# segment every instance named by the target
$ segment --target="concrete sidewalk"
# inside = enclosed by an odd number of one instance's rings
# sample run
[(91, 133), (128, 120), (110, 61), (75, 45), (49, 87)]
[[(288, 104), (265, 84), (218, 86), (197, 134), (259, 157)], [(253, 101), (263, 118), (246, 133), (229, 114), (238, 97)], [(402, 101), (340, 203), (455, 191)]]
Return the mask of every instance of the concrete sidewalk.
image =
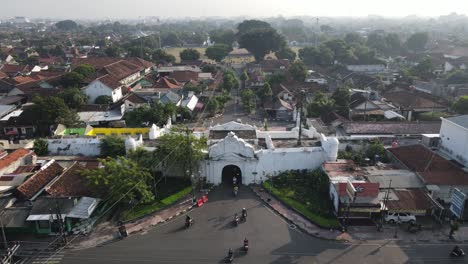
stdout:
[(260, 186), (251, 186), (252, 190), (277, 213), (302, 230), (307, 233), (318, 238), (334, 240), (354, 242), (363, 241), (394, 240), (410, 242), (431, 242), (435, 243), (458, 242), (468, 243), (468, 226), (460, 226), (459, 230), (455, 232), (454, 239), (449, 239), (449, 232), (450, 228), (447, 226), (435, 228), (426, 228), (416, 233), (411, 233), (406, 230), (407, 225), (385, 225), (382, 231), (377, 231), (376, 226), (348, 226), (348, 232), (344, 233), (337, 230), (328, 230), (320, 228), (286, 205), (272, 196)]
[[(125, 224), (129, 235), (141, 232), (146, 232), (156, 225), (163, 223), (171, 219), (192, 209), (193, 206), (191, 197), (186, 197), (184, 200), (163, 210), (158, 211), (153, 214), (131, 222)], [(74, 240), (70, 248), (76, 249), (80, 249), (94, 247), (108, 243), (109, 243), (118, 239), (118, 228), (116, 224), (107, 221), (97, 225), (90, 234)]]

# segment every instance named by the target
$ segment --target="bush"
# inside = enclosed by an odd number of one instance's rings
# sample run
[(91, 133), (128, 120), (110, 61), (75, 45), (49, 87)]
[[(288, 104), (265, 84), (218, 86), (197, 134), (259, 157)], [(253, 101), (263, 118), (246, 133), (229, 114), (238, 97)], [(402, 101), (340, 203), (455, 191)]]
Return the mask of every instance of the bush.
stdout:
[(36, 155), (40, 156), (44, 156), (48, 155), (48, 143), (46, 139), (39, 138), (34, 141), (34, 145), (33, 149)]

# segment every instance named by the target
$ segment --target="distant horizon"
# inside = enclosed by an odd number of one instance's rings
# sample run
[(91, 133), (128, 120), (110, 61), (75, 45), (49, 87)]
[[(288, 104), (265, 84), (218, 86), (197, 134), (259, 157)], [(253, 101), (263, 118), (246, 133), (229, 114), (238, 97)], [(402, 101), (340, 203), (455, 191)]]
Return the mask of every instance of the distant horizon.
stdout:
[(262, 0), (238, 0), (234, 1), (218, 0), (200, 0), (196, 2), (189, 0), (173, 0), (169, 2), (159, 0), (25, 0), (14, 0), (3, 3), (0, 12), (0, 19), (10, 19), (16, 17), (27, 17), (31, 19), (51, 19), (102, 20), (110, 19), (115, 20), (134, 20), (151, 17), (158, 17), (162, 19), (178, 19), (239, 18), (246, 17), (265, 18), (282, 16), (287, 17), (323, 17), (346, 18), (365, 18), (371, 16), (378, 16), (386, 18), (402, 18), (413, 16), (424, 18), (432, 18), (456, 13), (460, 15), (468, 15), (468, 3), (464, 0), (445, 0), (443, 5), (423, 0), (399, 0), (387, 1), (357, 0), (352, 2), (344, 0), (329, 0), (325, 2), (315, 3), (309, 0), (291, 0), (287, 1), (273, 0), (266, 1)]

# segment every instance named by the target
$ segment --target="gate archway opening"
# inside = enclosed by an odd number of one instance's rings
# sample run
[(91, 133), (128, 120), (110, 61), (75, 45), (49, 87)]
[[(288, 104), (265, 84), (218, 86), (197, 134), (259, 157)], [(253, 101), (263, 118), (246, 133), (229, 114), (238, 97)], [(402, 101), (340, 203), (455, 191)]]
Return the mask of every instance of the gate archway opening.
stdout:
[(242, 174), (241, 170), (238, 166), (234, 165), (228, 165), (224, 167), (222, 171), (222, 183), (226, 185), (233, 186), (233, 178), (236, 178), (237, 182), (238, 185), (242, 184)]

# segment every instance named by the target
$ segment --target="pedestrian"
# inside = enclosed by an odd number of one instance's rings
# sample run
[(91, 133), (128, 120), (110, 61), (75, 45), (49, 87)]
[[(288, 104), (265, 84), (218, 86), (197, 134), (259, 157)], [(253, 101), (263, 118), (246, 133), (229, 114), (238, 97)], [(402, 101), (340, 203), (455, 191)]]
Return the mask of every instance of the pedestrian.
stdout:
[(234, 175), (233, 180), (233, 185), (236, 185), (237, 183), (237, 179)]

